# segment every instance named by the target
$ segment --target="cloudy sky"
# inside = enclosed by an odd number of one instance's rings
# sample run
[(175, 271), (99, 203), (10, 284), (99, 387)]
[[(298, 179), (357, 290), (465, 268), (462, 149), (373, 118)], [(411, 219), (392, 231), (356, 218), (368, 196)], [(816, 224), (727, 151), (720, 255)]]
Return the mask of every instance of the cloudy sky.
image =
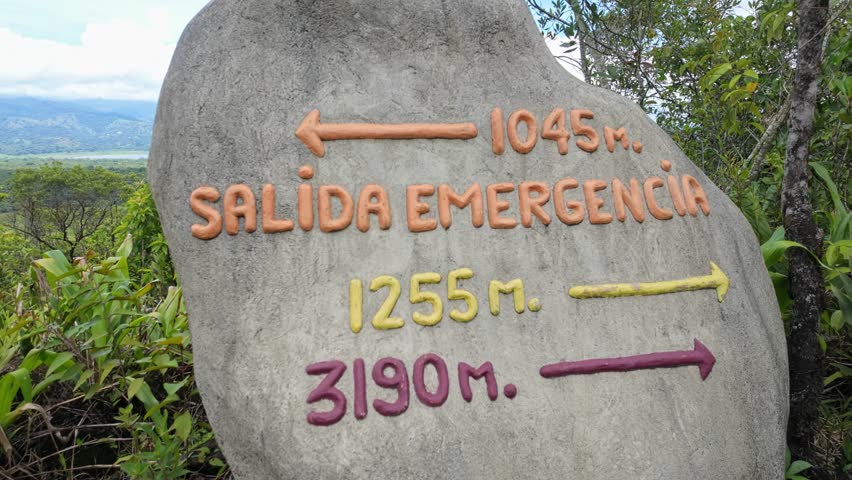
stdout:
[[(209, 0), (0, 0), (0, 73), (0, 95), (13, 95), (71, 99), (94, 98), (156, 100), (178, 38), (188, 22)], [(556, 40), (548, 43), (553, 50), (561, 50)]]
[(160, 87), (177, 40), (186, 23), (206, 4), (208, 0), (0, 0), (0, 73), (0, 95), (22, 95), (67, 98), (110, 98), (156, 100)]
[[(188, 22), (209, 0), (0, 0), (0, 95), (15, 95), (60, 98), (94, 98), (156, 100), (178, 38)], [(563, 39), (547, 41), (552, 51), (561, 53)]]

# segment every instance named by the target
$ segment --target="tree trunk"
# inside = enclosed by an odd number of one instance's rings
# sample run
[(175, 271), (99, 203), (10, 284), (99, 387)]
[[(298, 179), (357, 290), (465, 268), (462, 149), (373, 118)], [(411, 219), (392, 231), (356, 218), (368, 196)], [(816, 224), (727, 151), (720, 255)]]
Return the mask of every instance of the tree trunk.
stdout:
[[(822, 53), (822, 41), (827, 21), (829, 4), (828, 0), (800, 0), (798, 4), (798, 46), (796, 72), (793, 85), (782, 194), (782, 213), (787, 239), (801, 243), (818, 256), (822, 245), (822, 234), (815, 222), (808, 184), (811, 175), (808, 167), (809, 147), (812, 132)], [(807, 251), (795, 248), (788, 250), (790, 291), (792, 299), (791, 331), (788, 340), (791, 396), (788, 429), (788, 444), (794, 457), (813, 460), (812, 449), (818, 418), (818, 410), (822, 389), (822, 355), (817, 336), (819, 329), (824, 283), (818, 263)]]

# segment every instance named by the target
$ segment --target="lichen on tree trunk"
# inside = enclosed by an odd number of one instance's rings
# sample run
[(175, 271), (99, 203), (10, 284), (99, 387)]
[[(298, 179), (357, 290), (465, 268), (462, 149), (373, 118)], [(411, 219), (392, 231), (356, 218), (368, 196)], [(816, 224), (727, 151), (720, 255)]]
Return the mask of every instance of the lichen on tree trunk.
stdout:
[[(787, 239), (798, 242), (818, 256), (822, 243), (822, 233), (815, 222), (808, 184), (811, 175), (808, 167), (809, 147), (813, 125), (816, 98), (819, 87), (819, 77), (823, 42), (829, 7), (828, 0), (800, 0), (798, 6), (798, 49), (796, 71), (793, 86), (782, 195), (782, 213)], [(788, 339), (791, 391), (790, 415), (788, 425), (788, 442), (794, 457), (809, 459), (817, 422), (820, 397), (822, 393), (822, 353), (817, 339), (824, 291), (824, 283), (818, 262), (807, 251), (791, 248), (788, 252), (790, 289), (792, 297), (791, 333)]]

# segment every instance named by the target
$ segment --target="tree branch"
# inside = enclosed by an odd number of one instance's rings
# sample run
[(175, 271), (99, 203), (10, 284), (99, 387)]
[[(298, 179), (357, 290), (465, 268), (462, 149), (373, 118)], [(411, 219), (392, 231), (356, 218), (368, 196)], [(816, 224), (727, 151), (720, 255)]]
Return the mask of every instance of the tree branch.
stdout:
[(751, 152), (746, 160), (746, 165), (751, 165), (749, 176), (749, 180), (755, 181), (759, 176), (767, 153), (781, 125), (785, 123), (792, 104), (792, 95), (788, 95), (781, 108), (772, 119), (764, 132)]

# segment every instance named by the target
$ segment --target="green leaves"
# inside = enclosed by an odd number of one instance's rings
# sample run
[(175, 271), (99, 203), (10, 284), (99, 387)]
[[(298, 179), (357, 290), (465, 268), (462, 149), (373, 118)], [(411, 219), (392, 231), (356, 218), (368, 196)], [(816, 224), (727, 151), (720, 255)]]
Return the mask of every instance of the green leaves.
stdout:
[(792, 13), (795, 8), (795, 2), (789, 2), (784, 4), (778, 9), (765, 13), (762, 18), (760, 24), (763, 33), (767, 44), (782, 39), (785, 29), (793, 25)]
[(805, 461), (797, 460), (791, 464), (785, 473), (785, 479), (794, 480), (807, 480), (807, 478), (803, 476), (797, 474), (813, 467), (811, 464)]
[(192, 418), (189, 412), (184, 412), (175, 418), (172, 425), (171, 430), (174, 431), (178, 438), (185, 442), (188, 438), (191, 431), (192, 425)]
[[(818, 162), (810, 162), (809, 165), (815, 174), (825, 185), (831, 197), (836, 215), (841, 217), (845, 217), (847, 213), (845, 206), (840, 196), (838, 188), (832, 179), (830, 174), (825, 166)], [(842, 236), (849, 232), (845, 231), (839, 232)]]
[[(827, 290), (825, 306), (821, 315), (820, 332), (817, 337), (824, 356), (824, 388), (820, 422), (829, 434), (843, 438), (848, 429), (848, 400), (845, 394), (852, 380), (852, 354), (848, 347), (849, 332), (852, 327), (852, 259), (852, 215), (843, 200), (843, 196), (831, 176), (831, 170), (821, 162), (811, 162), (811, 167), (818, 182), (813, 182), (812, 197), (817, 200), (816, 215), (825, 234), (822, 256), (818, 258)], [(790, 287), (784, 255), (790, 248), (805, 248), (798, 244), (785, 240), (783, 228), (778, 227), (761, 246), (761, 252), (772, 279), (782, 316), (788, 318), (790, 302)], [(812, 466), (804, 461), (792, 462), (788, 459), (785, 479), (805, 480), (804, 473)], [(847, 471), (852, 470), (852, 454), (845, 462)]]
[(766, 268), (770, 268), (777, 264), (784, 256), (785, 252), (790, 248), (805, 248), (804, 246), (796, 242), (784, 240), (784, 231), (783, 227), (778, 227), (773, 233), (770, 239), (760, 246)]
[(732, 70), (733, 67), (731, 63), (726, 62), (719, 65), (713, 68), (702, 77), (700, 83), (704, 89), (709, 88), (719, 79), (725, 74)]
[(73, 353), (67, 352), (63, 352), (56, 355), (56, 356), (50, 365), (45, 376), (49, 376), (56, 370), (64, 365), (68, 362), (74, 357)]
[[(128, 235), (113, 256), (101, 261), (92, 255), (85, 260), (72, 265), (60, 251), (50, 251), (32, 265), (44, 280), (43, 305), (26, 313), (25, 320), (16, 318), (0, 330), (0, 354), (5, 344), (18, 346), (25, 337), (36, 345), (29, 347), (16, 369), (0, 376), (0, 426), (13, 442), (23, 427), (18, 418), (41, 398), (51, 385), (62, 382), (83, 405), (97, 396), (98, 408), (111, 404), (124, 405), (118, 418), (133, 440), (134, 450), (120, 459), (121, 469), (131, 477), (154, 478), (180, 478), (190, 472), (185, 466), (207, 456), (210, 450), (205, 444), (212, 438), (210, 426), (190, 414), (189, 403), (198, 404), (191, 367), (191, 343), (181, 289), (177, 287), (158, 290), (159, 280), (149, 281), (140, 286), (133, 278), (128, 259), (133, 253), (133, 240)], [(161, 292), (164, 298), (149, 298)], [(41, 380), (34, 387), (32, 377)]]
[[(0, 428), (6, 429), (17, 417), (21, 413), (20, 406), (32, 402), (32, 389), (29, 370), (24, 368), (20, 368), (12, 372), (5, 374), (0, 379)], [(17, 397), (22, 400), (16, 402)]]
[(128, 385), (127, 394), (128, 399), (133, 399), (145, 383), (144, 378), (135, 378), (131, 379)]
[[(0, 305), (13, 305), (11, 310), (0, 310), (0, 418), (0, 456), (9, 456), (13, 464), (22, 458), (38, 458), (30, 450), (50, 445), (51, 431), (39, 431), (58, 405), (72, 410), (97, 412), (96, 423), (101, 423), (104, 415), (116, 417), (119, 427), (86, 426), (87, 416), (80, 428), (79, 445), (102, 442), (115, 444), (119, 458), (116, 462), (130, 478), (178, 479), (201, 470), (227, 472), (219, 452), (211, 453), (213, 435), (200, 404), (192, 370), (191, 342), (181, 288), (173, 286), (174, 274), (150, 191), (144, 184), (131, 196), (121, 230), (116, 236), (124, 239), (109, 257), (89, 252), (71, 262), (60, 249), (42, 254), (22, 248), (26, 240), (0, 228), (0, 289), (13, 285), (11, 296), (0, 291)], [(21, 185), (39, 186), (43, 182), (61, 182), (61, 175), (77, 175), (61, 168), (52, 168), (40, 179), (32, 172), (21, 172)], [(58, 448), (68, 449), (56, 459), (61, 467), (78, 444), (62, 442)], [(80, 191), (95, 196), (100, 186), (82, 183)], [(12, 265), (6, 260), (21, 256), (20, 265)], [(48, 443), (32, 442), (27, 438), (35, 435)], [(20, 278), (24, 269), (30, 269), (30, 278)], [(97, 235), (112, 236), (112, 232), (101, 229)], [(129, 440), (117, 443), (112, 440), (115, 435)], [(29, 282), (16, 291), (17, 282)]]
[(126, 181), (123, 176), (102, 167), (86, 168), (79, 166), (67, 167), (58, 162), (36, 168), (23, 168), (15, 171), (9, 183), (9, 204), (24, 234), (53, 250), (61, 250), (69, 258), (74, 258), (95, 243), (95, 234), (115, 216), (122, 202), (122, 197), (126, 188)]
[(51, 287), (55, 287), (58, 281), (67, 277), (78, 273), (83, 270), (76, 269), (70, 264), (63, 253), (55, 250), (44, 253), (44, 258), (32, 262), (45, 271), (48, 283)]
[(808, 480), (808, 478), (798, 474), (813, 467), (810, 463), (800, 460), (792, 461), (790, 449), (787, 449), (785, 455), (785, 473), (784, 480)]

